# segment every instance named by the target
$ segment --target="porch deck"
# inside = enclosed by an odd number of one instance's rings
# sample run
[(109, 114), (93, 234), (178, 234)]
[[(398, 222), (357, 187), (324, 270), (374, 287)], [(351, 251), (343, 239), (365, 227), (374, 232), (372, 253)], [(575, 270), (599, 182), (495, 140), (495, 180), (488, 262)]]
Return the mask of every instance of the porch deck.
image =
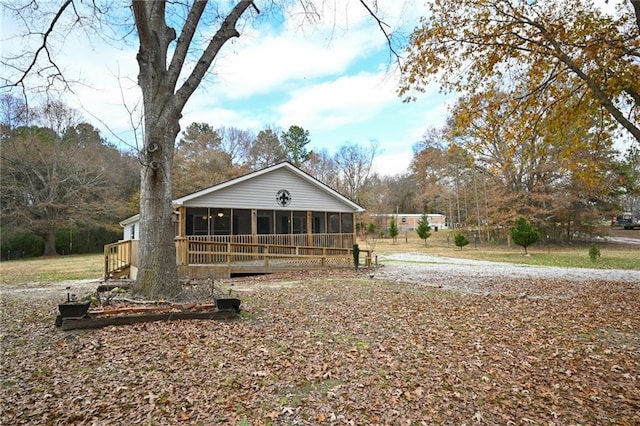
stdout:
[[(175, 238), (178, 272), (180, 277), (203, 278), (222, 278), (237, 274), (269, 273), (281, 271), (353, 267), (353, 234), (313, 234), (311, 239), (306, 235), (261, 235), (229, 236), (199, 236), (179, 237)], [(105, 246), (105, 278), (127, 276), (134, 278), (138, 264), (138, 240), (125, 240)], [(371, 252), (367, 250), (360, 250), (360, 258), (366, 268), (371, 266)], [(307, 245), (294, 243), (312, 243)], [(283, 244), (287, 242), (295, 244)]]

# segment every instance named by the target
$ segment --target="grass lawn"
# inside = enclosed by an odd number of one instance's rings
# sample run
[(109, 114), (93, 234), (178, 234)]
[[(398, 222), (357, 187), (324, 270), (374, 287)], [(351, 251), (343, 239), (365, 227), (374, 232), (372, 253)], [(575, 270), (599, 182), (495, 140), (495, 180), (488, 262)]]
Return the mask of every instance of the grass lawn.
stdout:
[(87, 255), (78, 255), (34, 258), (0, 262), (0, 286), (13, 285), (21, 283), (28, 283), (37, 282), (44, 283), (48, 282), (61, 281), (85, 279), (100, 279), (104, 274), (104, 258), (103, 254), (89, 254)]

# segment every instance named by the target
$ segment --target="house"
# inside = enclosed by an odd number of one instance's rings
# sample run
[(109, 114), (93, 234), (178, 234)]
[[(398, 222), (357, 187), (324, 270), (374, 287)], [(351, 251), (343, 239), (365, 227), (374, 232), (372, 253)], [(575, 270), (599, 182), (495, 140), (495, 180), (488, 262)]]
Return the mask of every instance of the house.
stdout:
[[(301, 269), (337, 266), (349, 266), (353, 265), (352, 250), (356, 240), (355, 231), (356, 215), (365, 210), (339, 193), (288, 162), (282, 163), (257, 171), (173, 200), (176, 249), (179, 275), (192, 277), (213, 276), (217, 277), (243, 273), (262, 273), (280, 270)], [(118, 270), (134, 278), (136, 271), (140, 215), (135, 215), (121, 222), (124, 234), (122, 240), (105, 248), (106, 263), (105, 276), (114, 276)], [(361, 249), (362, 255), (368, 260), (371, 253)]]
[[(419, 223), (422, 218), (422, 214), (377, 214), (372, 217), (380, 222), (380, 226), (384, 229), (388, 229), (392, 219), (397, 221), (396, 222), (399, 232), (415, 231)], [(428, 213), (427, 218), (432, 231), (436, 231), (448, 228), (445, 215)]]

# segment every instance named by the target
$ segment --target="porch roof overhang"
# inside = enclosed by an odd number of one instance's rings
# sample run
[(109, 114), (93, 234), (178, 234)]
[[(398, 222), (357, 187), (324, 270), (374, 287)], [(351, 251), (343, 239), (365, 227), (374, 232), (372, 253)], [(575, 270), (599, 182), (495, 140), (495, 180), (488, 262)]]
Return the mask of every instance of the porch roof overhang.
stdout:
[(139, 222), (140, 218), (140, 214), (139, 213), (135, 215), (123, 220), (124, 221), (119, 222), (119, 225), (122, 227), (126, 227), (124, 226)]

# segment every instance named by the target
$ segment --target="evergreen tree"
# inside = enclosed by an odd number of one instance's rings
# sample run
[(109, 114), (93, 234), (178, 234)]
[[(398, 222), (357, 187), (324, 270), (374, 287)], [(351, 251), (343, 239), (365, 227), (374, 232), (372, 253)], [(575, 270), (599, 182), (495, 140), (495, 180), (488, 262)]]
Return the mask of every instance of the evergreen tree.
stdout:
[(310, 158), (312, 152), (308, 151), (306, 147), (310, 142), (309, 131), (294, 125), (289, 128), (287, 132), (282, 132), (281, 137), (281, 142), (285, 150), (287, 159), (297, 167), (301, 167), (302, 164)]
[(540, 236), (539, 231), (532, 226), (524, 217), (519, 217), (515, 222), (515, 226), (511, 229), (510, 234), (512, 239), (514, 243), (523, 247), (525, 251), (525, 255), (528, 255), (527, 247), (533, 244), (539, 240)]
[(393, 217), (392, 216), (389, 229), (389, 233), (393, 240), (395, 244), (396, 240), (396, 239), (399, 234), (399, 231), (397, 226), (396, 219), (397, 218)]
[(457, 233), (454, 238), (454, 242), (456, 246), (460, 247), (461, 251), (464, 246), (469, 245), (469, 241), (464, 234), (460, 233)]
[(416, 230), (417, 235), (424, 241), (426, 248), (427, 243), (427, 239), (431, 234), (431, 228), (429, 224), (428, 217), (425, 212), (421, 217), (417, 225)]

